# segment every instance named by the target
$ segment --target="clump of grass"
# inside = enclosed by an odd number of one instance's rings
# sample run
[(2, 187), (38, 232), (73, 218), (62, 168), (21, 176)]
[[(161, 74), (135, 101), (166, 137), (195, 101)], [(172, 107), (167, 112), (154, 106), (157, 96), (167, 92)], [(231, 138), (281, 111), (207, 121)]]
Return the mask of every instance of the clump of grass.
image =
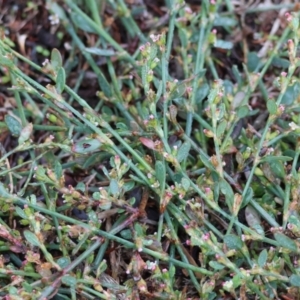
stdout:
[[(5, 118), (1, 123), (0, 193), (1, 281), (0, 294), (8, 299), (221, 299), (280, 299), (281, 295), (293, 299), (299, 294), (300, 278), (298, 265), (300, 226), (298, 202), (299, 194), (299, 89), (297, 48), (299, 43), (299, 17), (297, 13), (287, 13), (278, 35), (269, 36), (271, 42), (260, 52), (244, 38), (238, 43), (233, 40), (233, 29), (238, 23), (232, 2), (203, 1), (199, 12), (193, 12), (190, 5), (179, 1), (166, 1), (167, 14), (158, 21), (141, 19), (141, 12), (151, 14), (143, 4), (129, 6), (122, 0), (110, 1), (105, 8), (96, 0), (85, 2), (65, 0), (62, 4), (49, 0), (47, 4), (53, 25), (71, 46), (61, 50), (52, 49), (50, 57), (40, 66), (18, 52), (2, 31), (0, 45), (0, 65), (6, 81), (12, 84), (5, 94), (15, 99), (5, 109)], [(126, 38), (127, 47), (114, 40), (114, 32), (103, 18), (105, 9), (110, 12)], [(96, 100), (81, 96), (83, 80), (92, 74), (97, 83)], [(245, 62), (230, 66), (226, 64), (234, 51), (241, 52)], [(250, 7), (244, 10), (243, 23), (247, 14), (260, 12)], [(71, 88), (74, 69), (78, 78)], [(275, 5), (268, 9), (287, 9)], [(128, 47), (135, 38), (136, 47)]]

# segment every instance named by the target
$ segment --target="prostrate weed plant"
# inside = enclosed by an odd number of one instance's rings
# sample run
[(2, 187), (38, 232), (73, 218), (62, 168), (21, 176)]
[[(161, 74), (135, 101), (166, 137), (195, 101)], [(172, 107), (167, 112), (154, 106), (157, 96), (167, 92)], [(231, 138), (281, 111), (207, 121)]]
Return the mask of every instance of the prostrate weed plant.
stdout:
[[(298, 9), (292, 5), (263, 3), (259, 6), (242, 7), (233, 1), (206, 1), (186, 3), (180, 0), (167, 0), (164, 4), (117, 0), (103, 1), (49, 1), (46, 8), (28, 1), (26, 11), (35, 13), (43, 7), (52, 23), (49, 31), (64, 41), (43, 63), (29, 59), (20, 38), (18, 48), (6, 27), (1, 30), (0, 61), (2, 82), (10, 86), (2, 94), (1, 122), (0, 197), (0, 272), (1, 276), (0, 293), (2, 299), (226, 299), (299, 299), (300, 291), (299, 244), (300, 232), (299, 204), (300, 198), (299, 147), (300, 119), (299, 44), (300, 30)], [(92, 96), (83, 88), (93, 82)], [(275, 21), (268, 20), (268, 14), (277, 17)], [(44, 57), (48, 50), (39, 45)], [(26, 13), (23, 18), (30, 22)]]

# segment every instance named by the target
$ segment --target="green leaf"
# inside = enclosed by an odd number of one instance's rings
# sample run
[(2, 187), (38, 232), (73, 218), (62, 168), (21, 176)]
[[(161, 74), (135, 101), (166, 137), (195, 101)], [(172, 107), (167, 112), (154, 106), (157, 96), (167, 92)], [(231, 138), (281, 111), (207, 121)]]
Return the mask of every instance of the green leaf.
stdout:
[(294, 85), (290, 86), (288, 86), (282, 98), (281, 104), (288, 105), (292, 105), (298, 99), (300, 92), (300, 83), (298, 82), (297, 81)]
[(148, 64), (143, 64), (141, 70), (141, 74), (142, 84), (144, 87), (148, 86), (147, 79), (147, 74), (149, 69), (147, 65)]
[(183, 83), (179, 83), (171, 92), (170, 98), (180, 98), (186, 91), (186, 85)]
[(19, 300), (21, 299), (19, 298), (15, 298), (17, 297), (18, 294), (18, 290), (17, 288), (13, 286), (9, 286), (8, 289), (8, 293), (11, 297), (12, 295), (16, 296), (16, 297), (13, 298)]
[(81, 15), (75, 12), (72, 12), (70, 15), (73, 22), (76, 26), (82, 30), (89, 33), (97, 33), (96, 29), (91, 26)]
[(249, 72), (254, 72), (256, 70), (260, 63), (260, 59), (257, 54), (256, 52), (249, 52), (248, 55), (247, 63), (247, 67)]
[(197, 90), (196, 95), (196, 101), (198, 104), (202, 102), (207, 96), (209, 93), (210, 88), (208, 84), (206, 83), (205, 83)]
[(26, 230), (23, 232), (24, 236), (28, 242), (34, 246), (38, 246), (38, 248), (41, 244), (36, 235), (30, 231)]
[(74, 287), (74, 285), (75, 287), (77, 283), (77, 279), (74, 277), (70, 275), (66, 275), (61, 278), (62, 283), (68, 286)]
[(28, 198), (31, 204), (36, 205), (37, 203), (37, 199), (35, 194), (31, 194)]
[(245, 207), (253, 198), (253, 189), (251, 188), (249, 188), (244, 198), (242, 203), (241, 208)]
[(214, 167), (208, 158), (201, 153), (199, 155), (201, 160), (205, 167), (206, 167), (210, 170), (214, 171), (215, 169)]
[(225, 132), (225, 131), (227, 127), (227, 121), (223, 119), (218, 125), (216, 131), (216, 133), (218, 138), (221, 138)]
[(297, 245), (292, 239), (281, 233), (277, 233), (279, 232), (275, 233), (274, 234), (275, 240), (278, 242), (281, 247), (291, 250), (293, 252), (297, 252), (298, 248)]
[(144, 233), (144, 229), (139, 223), (135, 223), (134, 225), (134, 229), (136, 232), (137, 236), (141, 237), (142, 236), (146, 233)]
[(61, 257), (56, 261), (59, 266), (63, 269), (67, 267), (71, 262), (70, 257)]
[(101, 199), (99, 204), (99, 208), (103, 210), (107, 210), (111, 208), (112, 204), (111, 200), (109, 199), (104, 199), (106, 200)]
[(51, 64), (54, 69), (54, 70), (58, 71), (57, 70), (62, 67), (62, 58), (60, 53), (58, 49), (54, 48), (51, 52)]
[(221, 180), (219, 186), (220, 186), (220, 190), (225, 197), (227, 206), (232, 210), (233, 205), (234, 193), (231, 187), (226, 180), (222, 179)]
[(157, 89), (156, 94), (155, 103), (157, 103), (161, 97), (163, 89), (163, 83), (160, 79)]
[(25, 281), (22, 283), (22, 286), (27, 293), (33, 293), (34, 288), (35, 287), (31, 286), (31, 284)]
[(300, 230), (300, 221), (295, 215), (291, 215), (288, 220), (288, 222), (294, 225), (296, 225)]
[(290, 64), (289, 60), (278, 57), (274, 57), (272, 61), (272, 65), (276, 67), (281, 69), (285, 69), (289, 68)]
[(89, 53), (101, 56), (112, 56), (116, 55), (116, 52), (114, 50), (110, 49), (103, 49), (92, 47), (90, 48), (85, 48), (85, 51)]
[(150, 49), (150, 51), (148, 60), (149, 64), (153, 59), (157, 57), (157, 54), (158, 48), (156, 44), (151, 44)]
[(190, 186), (190, 181), (188, 179), (184, 178), (181, 179), (181, 184), (184, 190), (187, 191), (188, 191), (188, 190)]
[(99, 224), (99, 220), (95, 211), (93, 211), (93, 210), (89, 212), (88, 215), (89, 220), (95, 224)]
[(64, 90), (65, 86), (66, 76), (65, 71), (63, 67), (60, 67), (58, 70), (56, 80), (56, 89), (59, 94), (61, 94)]
[(92, 195), (93, 199), (96, 200), (100, 200), (101, 198), (101, 194), (98, 192), (94, 192)]
[(233, 47), (233, 43), (230, 41), (220, 40), (216, 40), (215, 44), (214, 42), (214, 47), (217, 48), (228, 50), (232, 49)]
[(0, 64), (2, 67), (6, 67), (10, 69), (11, 68), (15, 67), (12, 56), (8, 57), (7, 55), (2, 55), (0, 52)]
[(21, 120), (17, 117), (16, 116), (11, 114), (7, 114), (6, 116), (5, 114), (5, 122), (8, 128), (12, 135), (17, 137), (18, 136), (20, 135), (22, 129)]
[(225, 17), (218, 15), (214, 20), (213, 25), (215, 26), (228, 27), (232, 27), (237, 25), (237, 20), (235, 18), (231, 17)]
[(97, 269), (97, 274), (102, 274), (107, 268), (107, 263), (105, 259), (103, 259), (100, 264), (98, 268)]
[(59, 161), (60, 160), (56, 160), (54, 164), (54, 172), (55, 174), (57, 179), (59, 180), (62, 176), (62, 166)]
[(206, 296), (208, 297), (207, 300), (215, 300), (217, 298), (217, 294), (214, 292), (209, 292)]
[(277, 109), (278, 109), (277, 105), (275, 101), (271, 99), (270, 98), (267, 102), (267, 107), (268, 111), (270, 114), (271, 115), (275, 115), (277, 113)]
[(293, 16), (291, 22), (292, 27), (292, 31), (296, 32), (298, 30), (299, 26), (299, 18), (297, 16)]
[(164, 186), (165, 186), (166, 175), (165, 164), (161, 161), (156, 161), (155, 166), (155, 171), (156, 177), (159, 183), (161, 188)]
[(223, 85), (225, 90), (225, 94), (228, 95), (233, 95), (234, 93), (234, 85), (232, 81), (226, 79), (223, 81)]
[(224, 269), (225, 266), (221, 264), (216, 261), (210, 261), (209, 264), (209, 266), (216, 270), (220, 270)]
[(23, 209), (19, 208), (21, 207), (16, 206), (15, 209), (15, 211), (18, 215), (20, 217), (23, 219), (28, 219), (27, 215), (26, 214)]
[[(86, 190), (86, 185), (82, 182), (78, 182), (75, 188), (76, 188), (76, 190), (82, 191), (84, 193)], [(58, 178), (60, 178), (59, 176)]]
[(50, 8), (53, 13), (57, 16), (58, 16), (58, 18), (62, 20), (66, 20), (68, 19), (65, 13), (64, 9), (55, 2), (54, 1), (50, 1), (47, 3), (47, 7), (49, 5)]
[(113, 196), (117, 196), (119, 193), (119, 188), (118, 181), (116, 179), (112, 179), (110, 182), (109, 188), (111, 193)]
[(233, 65), (232, 67), (232, 71), (235, 78), (239, 86), (242, 82), (243, 80), (243, 79), (238, 69), (237, 65)]
[(264, 236), (265, 236), (265, 232), (263, 226), (262, 226), (259, 224), (254, 224), (252, 227), (252, 229), (256, 231), (259, 235)]
[(127, 192), (133, 189), (135, 185), (135, 183), (132, 179), (131, 181), (128, 181), (123, 184), (122, 189), (123, 191)]
[(283, 164), (282, 161), (274, 161), (269, 164), (272, 172), (273, 172), (274, 175), (281, 179), (285, 179), (286, 177), (286, 172)]
[(233, 234), (229, 234), (224, 237), (224, 242), (229, 249), (235, 249), (237, 250), (242, 248), (243, 244), (241, 238)]
[(300, 275), (296, 275), (294, 274), (290, 276), (289, 281), (291, 285), (296, 287), (300, 287)]
[(259, 255), (257, 260), (258, 264), (258, 266), (262, 267), (260, 268), (264, 267), (265, 263), (266, 264), (268, 257), (268, 253), (266, 249), (263, 249), (265, 250), (261, 251)]
[(127, 131), (128, 130), (128, 126), (125, 124), (121, 122), (117, 122), (119, 123), (116, 123), (116, 128), (119, 129), (123, 131)]
[(188, 43), (189, 39), (187, 30), (184, 28), (179, 27), (178, 29), (178, 33), (180, 40), (181, 46), (185, 48), (189, 47), (188, 46)]
[(249, 107), (246, 105), (242, 106), (240, 106), (237, 111), (237, 115), (239, 119), (240, 117), (240, 119), (246, 117), (249, 113)]
[(258, 224), (262, 223), (261, 222), (260, 216), (256, 210), (250, 205), (248, 205), (245, 210), (245, 216), (247, 223), (251, 228)]
[(186, 159), (188, 157), (190, 149), (191, 149), (191, 144), (188, 142), (184, 142), (179, 149), (177, 155), (177, 159), (179, 163)]
[(103, 106), (102, 110), (101, 110), (103, 114), (106, 114), (110, 119), (114, 114), (111, 108), (107, 106)]
[(292, 159), (292, 158), (288, 156), (266, 156), (262, 158), (260, 162), (270, 162), (270, 163), (272, 162), (281, 161), (285, 162), (293, 160)]
[(109, 98), (112, 97), (113, 94), (110, 86), (106, 78), (103, 74), (102, 72), (98, 72), (97, 74), (98, 80), (98, 82), (102, 91), (103, 91), (104, 95)]
[(235, 289), (241, 285), (242, 283), (242, 279), (240, 275), (235, 275), (232, 279), (233, 284), (233, 288)]
[(132, 231), (129, 229), (125, 229), (120, 232), (121, 237), (127, 240), (133, 239), (132, 238)]
[(76, 153), (82, 154), (86, 154), (94, 151), (99, 149), (101, 147), (102, 143), (97, 139), (86, 139), (76, 143), (72, 146), (72, 151)]
[(172, 263), (172, 265), (169, 269), (169, 275), (170, 279), (175, 279), (174, 275), (175, 276), (176, 269), (174, 265)]

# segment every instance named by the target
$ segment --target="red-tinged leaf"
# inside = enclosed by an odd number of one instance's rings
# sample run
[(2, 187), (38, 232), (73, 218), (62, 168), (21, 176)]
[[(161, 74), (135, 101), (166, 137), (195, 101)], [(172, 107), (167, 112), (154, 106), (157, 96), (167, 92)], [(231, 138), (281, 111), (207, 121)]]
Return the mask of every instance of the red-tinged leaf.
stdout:
[(155, 150), (155, 146), (154, 142), (150, 139), (142, 137), (138, 139), (140, 140), (140, 142), (145, 146), (150, 149)]

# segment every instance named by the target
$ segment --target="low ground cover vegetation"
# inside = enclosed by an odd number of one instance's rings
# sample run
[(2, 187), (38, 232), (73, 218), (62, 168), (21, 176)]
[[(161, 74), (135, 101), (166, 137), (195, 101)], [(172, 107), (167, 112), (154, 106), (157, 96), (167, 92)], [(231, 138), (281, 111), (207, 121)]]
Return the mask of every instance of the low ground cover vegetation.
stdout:
[(0, 75), (2, 84), (0, 98), (0, 299), (255, 299), (299, 299), (300, 291), (299, 143), (300, 121), (299, 42), (300, 34), (298, 5), (288, 1), (187, 1), (177, 0), (155, 1), (124, 0), (50, 1), (5, 1), (1, 3)]

